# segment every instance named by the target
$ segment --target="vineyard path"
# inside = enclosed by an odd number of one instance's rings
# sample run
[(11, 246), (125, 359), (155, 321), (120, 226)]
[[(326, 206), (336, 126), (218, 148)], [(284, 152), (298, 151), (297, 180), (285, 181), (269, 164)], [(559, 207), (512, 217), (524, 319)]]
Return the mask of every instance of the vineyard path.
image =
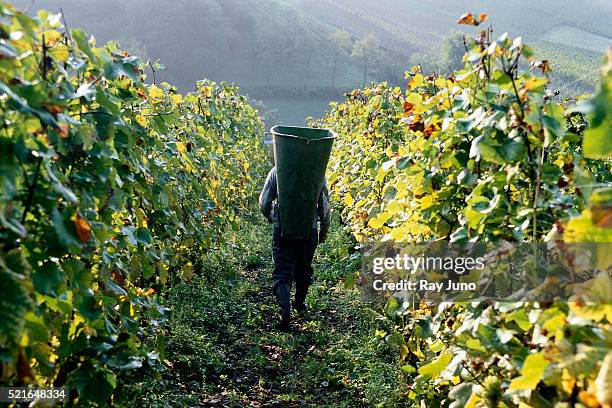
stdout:
[[(173, 313), (165, 361), (171, 368), (162, 380), (144, 384), (149, 390), (148, 399), (180, 406), (219, 406), (286, 407), (313, 406), (358, 407), (367, 405), (363, 396), (364, 387), (377, 385), (364, 366), (378, 365), (375, 370), (383, 377), (394, 370), (385, 370), (385, 365), (393, 366), (397, 355), (388, 352), (383, 356), (380, 344), (373, 341), (373, 319), (356, 291), (345, 289), (342, 277), (346, 272), (348, 255), (336, 253), (347, 244), (338, 242), (346, 237), (337, 225), (326, 243), (318, 247), (314, 263), (316, 282), (311, 288), (307, 302), (311, 310), (305, 318), (293, 317), (291, 332), (283, 333), (276, 329), (276, 308), (270, 286), (272, 266), (271, 243), (271, 227), (253, 219), (238, 231), (239, 243), (228, 253), (223, 272), (228, 278), (222, 282), (212, 282), (203, 275), (173, 289), (169, 300)], [(380, 378), (380, 383), (389, 384), (394, 379)]]

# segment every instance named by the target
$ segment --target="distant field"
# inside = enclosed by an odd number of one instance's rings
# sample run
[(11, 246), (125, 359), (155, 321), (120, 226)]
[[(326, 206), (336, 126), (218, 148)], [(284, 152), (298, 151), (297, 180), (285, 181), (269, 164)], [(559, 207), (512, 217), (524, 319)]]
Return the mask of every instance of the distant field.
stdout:
[[(306, 98), (302, 99), (290, 98), (264, 98), (262, 101), (269, 110), (275, 110), (280, 123), (287, 125), (305, 125), (307, 117), (311, 116), (315, 118), (321, 117), (325, 111), (329, 108), (329, 103), (333, 100), (329, 98)], [(266, 123), (267, 128), (277, 123)]]
[(542, 38), (545, 41), (567, 45), (575, 47), (583, 48), (599, 52), (605, 52), (610, 47), (612, 47), (612, 39), (601, 35), (596, 34), (577, 28), (566, 25), (560, 25), (545, 33)]
[(603, 52), (594, 51), (584, 48), (567, 46), (547, 41), (542, 41), (534, 44), (537, 59), (548, 59), (551, 64), (553, 81), (552, 88), (561, 92), (561, 97), (568, 97), (588, 93), (592, 93), (595, 89), (596, 81), (603, 58)]

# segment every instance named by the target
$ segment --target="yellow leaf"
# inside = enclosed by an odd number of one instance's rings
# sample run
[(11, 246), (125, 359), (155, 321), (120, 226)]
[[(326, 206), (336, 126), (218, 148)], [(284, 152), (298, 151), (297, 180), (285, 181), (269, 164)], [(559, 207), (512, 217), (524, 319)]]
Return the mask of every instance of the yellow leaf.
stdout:
[(478, 402), (482, 400), (481, 399), (476, 393), (472, 393), (472, 394), (467, 402), (465, 406), (465, 408), (474, 408), (476, 407)]
[(69, 56), (69, 48), (64, 44), (59, 44), (51, 49), (50, 52), (53, 57), (57, 60), (62, 61), (64, 62), (68, 60)]
[(407, 226), (402, 226), (394, 228), (382, 239), (385, 241), (391, 240), (396, 241), (402, 241), (406, 239), (409, 233), (406, 227)]
[(391, 216), (387, 213), (384, 212), (380, 214), (377, 217), (369, 220), (368, 225), (372, 228), (376, 229), (380, 229), (390, 217)]
[(481, 342), (476, 338), (469, 338), (466, 343), (466, 346), (471, 349), (479, 351), (486, 352), (486, 348), (482, 346)]
[(442, 77), (438, 77), (434, 82), (436, 86), (440, 88), (444, 88), (447, 86), (447, 82), (446, 78)]
[(383, 331), (376, 329), (375, 334), (376, 337), (383, 338), (385, 337), (387, 333), (384, 331)]
[(427, 196), (423, 196), (420, 200), (421, 209), (423, 210), (428, 208), (432, 206), (434, 202), (434, 197), (431, 195), (425, 195)]
[(353, 198), (350, 193), (347, 193), (344, 198), (344, 204), (348, 206), (352, 206), (354, 203), (355, 202)]
[(582, 403), (588, 407), (589, 408), (601, 408), (601, 406), (598, 402), (595, 393), (592, 389), (585, 391), (581, 391), (578, 396)]
[(212, 95), (212, 90), (210, 86), (204, 86), (200, 88), (200, 93), (205, 97), (211, 97)]
[(406, 359), (406, 356), (407, 358), (409, 354), (409, 350), (408, 347), (404, 344), (403, 343), (400, 347), (400, 357), (402, 361)]
[(608, 408), (612, 407), (612, 352), (608, 352), (608, 353), (604, 359), (597, 377), (595, 383), (597, 391), (596, 395), (598, 400), (602, 407), (606, 407)]
[(402, 206), (397, 200), (392, 200), (385, 208), (385, 212), (389, 214), (391, 216), (393, 216), (402, 211), (403, 207)]
[(549, 363), (546, 359), (543, 352), (536, 353), (528, 355), (524, 362), (520, 372), (521, 372), (521, 376), (514, 378), (510, 384), (509, 389), (523, 389), (534, 390), (542, 378), (545, 370)]
[(534, 77), (524, 82), (523, 87), (527, 90), (543, 89), (543, 88), (548, 82), (548, 80), (544, 78), (540, 78)]
[(142, 115), (137, 115), (135, 119), (141, 126), (146, 127), (148, 124), (147, 118)]
[(148, 92), (151, 97), (155, 99), (159, 99), (164, 97), (164, 95), (163, 90), (158, 87), (155, 85), (151, 85), (148, 90)]
[(581, 284), (581, 286), (576, 286), (574, 290), (579, 295), (575, 297), (579, 300), (569, 303), (570, 309), (573, 313), (580, 317), (598, 322), (604, 319), (612, 322), (612, 305), (608, 302), (612, 295), (612, 282), (606, 272), (602, 272), (596, 277)]
[(568, 369), (564, 368), (562, 372), (561, 380), (561, 384), (564, 391), (568, 394), (572, 394), (574, 387), (576, 383), (576, 378), (572, 377)]
[(180, 94), (174, 94), (170, 95), (170, 100), (171, 98), (172, 102), (178, 105), (179, 104), (182, 102), (182, 95)]
[(409, 87), (412, 89), (416, 88), (424, 84), (424, 77), (422, 74), (418, 73), (419, 74), (414, 75), (411, 80), (409, 84)]
[(55, 30), (46, 30), (41, 34), (44, 36), (45, 42), (45, 46), (50, 47), (54, 46), (54, 45), (63, 40), (63, 36), (62, 35), (59, 31)]
[(461, 16), (457, 22), (459, 24), (477, 26), (484, 22), (488, 19), (488, 15), (484, 13), (479, 14), (478, 18), (475, 18), (473, 14), (469, 12)]

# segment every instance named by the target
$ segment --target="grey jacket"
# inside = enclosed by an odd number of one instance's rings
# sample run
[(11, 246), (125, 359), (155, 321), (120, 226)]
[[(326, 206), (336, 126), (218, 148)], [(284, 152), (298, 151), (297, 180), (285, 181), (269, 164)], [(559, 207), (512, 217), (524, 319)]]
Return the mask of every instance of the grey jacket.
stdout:
[[(269, 221), (274, 223), (275, 226), (279, 226), (280, 222), (277, 199), (278, 195), (277, 186), (276, 167), (273, 167), (268, 174), (264, 187), (259, 198), (259, 204), (261, 212)], [(313, 225), (315, 228), (320, 221), (320, 230), (323, 234), (327, 234), (329, 228), (331, 216), (330, 212), (329, 191), (325, 180), (323, 186), (318, 202), (317, 209), (317, 215), (313, 221)]]

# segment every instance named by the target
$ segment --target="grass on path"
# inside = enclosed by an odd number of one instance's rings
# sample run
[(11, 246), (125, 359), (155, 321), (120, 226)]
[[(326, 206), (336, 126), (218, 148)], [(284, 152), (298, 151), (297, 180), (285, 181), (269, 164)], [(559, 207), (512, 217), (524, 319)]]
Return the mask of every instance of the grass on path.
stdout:
[(348, 255), (351, 241), (336, 224), (327, 242), (319, 247), (315, 259), (315, 284), (311, 287), (307, 301), (311, 310), (307, 318), (293, 318), (291, 333), (278, 332), (275, 325), (276, 308), (271, 291), (272, 258), (271, 253), (271, 227), (256, 219), (244, 223), (240, 230), (232, 233), (233, 248), (230, 252), (217, 254), (218, 260), (212, 262), (208, 272), (172, 289), (167, 303), (173, 310), (164, 358), (167, 371), (161, 378), (147, 378), (134, 386), (139, 406), (298, 407), (306, 406), (355, 407), (396, 405), (395, 397), (401, 394), (397, 352), (374, 335), (374, 320), (357, 291), (344, 288), (343, 277), (359, 268), (359, 257)]

